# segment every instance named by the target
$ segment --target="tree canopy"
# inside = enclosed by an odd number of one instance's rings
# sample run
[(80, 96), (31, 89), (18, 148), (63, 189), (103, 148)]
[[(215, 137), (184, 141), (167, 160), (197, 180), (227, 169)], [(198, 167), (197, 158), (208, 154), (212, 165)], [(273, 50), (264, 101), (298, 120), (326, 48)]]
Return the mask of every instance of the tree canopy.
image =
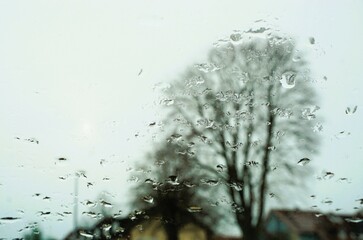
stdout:
[(210, 198), (217, 188), (228, 195), (229, 203), (237, 223), (246, 239), (256, 239), (262, 225), (268, 197), (279, 197), (284, 200), (284, 191), (279, 191), (280, 187), (295, 186), (300, 183), (309, 166), (304, 166), (317, 151), (319, 140), (313, 130), (316, 123), (317, 97), (311, 84), (307, 63), (303, 55), (296, 50), (294, 41), (288, 37), (279, 35), (268, 29), (262, 28), (256, 31), (234, 32), (228, 40), (219, 41), (211, 51), (207, 63), (193, 65), (165, 91), (165, 95), (161, 102), (166, 108), (166, 115), (164, 121), (166, 137), (160, 142), (154, 153), (153, 157), (166, 159), (169, 165), (161, 168), (154, 174), (165, 177), (165, 173), (172, 173), (180, 179), (185, 178), (192, 183), (210, 188), (194, 189), (190, 196), (198, 195)]

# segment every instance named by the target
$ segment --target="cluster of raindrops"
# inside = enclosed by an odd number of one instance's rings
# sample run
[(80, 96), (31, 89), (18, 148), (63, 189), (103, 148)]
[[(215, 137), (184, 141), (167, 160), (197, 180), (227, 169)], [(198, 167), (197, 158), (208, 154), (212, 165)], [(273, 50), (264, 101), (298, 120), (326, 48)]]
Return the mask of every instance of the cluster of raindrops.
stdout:
[(357, 106), (352, 107), (354, 108), (347, 107), (345, 111), (346, 114), (349, 115), (354, 114), (357, 110)]
[(25, 138), (15, 137), (16, 140), (21, 140), (26, 141), (32, 143), (39, 144), (39, 140), (35, 138)]

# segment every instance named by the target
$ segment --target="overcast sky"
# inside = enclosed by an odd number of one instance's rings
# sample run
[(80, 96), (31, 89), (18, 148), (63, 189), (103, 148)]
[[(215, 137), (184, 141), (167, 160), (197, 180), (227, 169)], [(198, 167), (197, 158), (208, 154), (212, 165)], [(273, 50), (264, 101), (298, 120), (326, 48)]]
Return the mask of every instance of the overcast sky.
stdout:
[[(262, 19), (262, 23), (287, 33), (297, 40), (298, 48), (305, 52), (310, 63), (315, 87), (321, 99), (319, 114), (324, 119), (322, 135), (323, 143), (320, 155), (312, 160), (317, 176), (323, 171), (335, 172), (335, 177), (329, 180), (312, 182), (309, 195), (295, 206), (308, 208), (316, 203), (322, 210), (334, 211), (338, 207), (344, 212), (350, 212), (360, 204), (355, 200), (362, 198), (363, 132), (361, 124), (363, 119), (363, 74), (361, 68), (363, 60), (363, 2), (359, 0), (353, 1), (274, 1), (274, 5), (267, 1), (172, 1), (168, 0), (110, 1), (23, 1), (0, 1), (0, 217), (19, 217), (18, 221), (10, 223), (0, 222), (0, 237), (10, 238), (24, 235), (18, 231), (31, 222), (38, 221), (47, 235), (62, 238), (72, 228), (72, 217), (59, 218), (55, 212), (72, 211), (73, 173), (78, 170), (84, 170), (88, 178), (80, 180), (80, 200), (94, 200), (103, 191), (110, 192), (108, 198), (127, 214), (127, 191), (136, 161), (141, 159), (149, 145), (147, 140), (153, 131), (149, 129), (148, 124), (159, 119), (158, 106), (158, 86), (177, 78), (191, 64), (205, 61), (208, 52), (216, 41), (229, 35), (235, 30), (247, 30), (256, 25), (255, 21)], [(345, 114), (346, 108), (358, 106), (354, 114)], [(52, 211), (51, 216), (39, 216), (40, 212)], [(328, 198), (334, 202), (330, 205), (320, 203)], [(68, 158), (65, 164), (59, 164), (59, 157)], [(316, 40), (314, 45), (308, 41), (312, 36)], [(348, 178), (348, 182), (340, 182), (338, 178)], [(315, 194), (317, 199), (309, 200), (310, 194)], [(91, 182), (95, 186), (87, 188), (86, 182)], [(80, 221), (87, 222), (86, 217), (80, 215)]]

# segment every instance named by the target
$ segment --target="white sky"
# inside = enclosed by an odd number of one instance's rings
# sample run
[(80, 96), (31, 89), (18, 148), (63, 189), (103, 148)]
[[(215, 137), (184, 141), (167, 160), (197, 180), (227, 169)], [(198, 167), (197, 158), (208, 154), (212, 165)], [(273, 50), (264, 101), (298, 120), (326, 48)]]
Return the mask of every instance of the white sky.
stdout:
[[(332, 179), (324, 181), (314, 181), (309, 191), (317, 196), (316, 200), (303, 199), (296, 205), (308, 207), (315, 204), (325, 211), (339, 208), (348, 213), (359, 203), (354, 200), (363, 197), (361, 170), (363, 166), (363, 129), (361, 125), (363, 108), (363, 74), (361, 70), (363, 59), (363, 2), (359, 0), (353, 1), (274, 1), (274, 5), (267, 1), (178, 1), (162, 0), (116, 1), (52, 1), (9, 1), (0, 1), (0, 217), (21, 217), (16, 223), (0, 223), (0, 237), (11, 238), (23, 235), (17, 231), (29, 222), (45, 220), (35, 214), (39, 211), (72, 211), (73, 179), (59, 180), (59, 176), (73, 173), (80, 169), (85, 170), (88, 177), (87, 181), (94, 182), (94, 188), (87, 188), (83, 179), (80, 184), (80, 198), (94, 200), (103, 189), (115, 195), (113, 202), (126, 211), (128, 180), (135, 160), (140, 160), (147, 147), (148, 123), (158, 120), (155, 84), (175, 79), (190, 65), (204, 60), (214, 41), (229, 35), (234, 30), (246, 30), (253, 26), (254, 21), (261, 19), (297, 39), (299, 48), (306, 52), (311, 64), (316, 87), (321, 98), (319, 114), (324, 118), (322, 137), (324, 142), (319, 156), (313, 160), (317, 174), (324, 170), (333, 172), (337, 175)], [(53, 215), (40, 224), (48, 235), (58, 238), (63, 237), (72, 228), (72, 218), (68, 217), (62, 222), (56, 221), (57, 217)], [(69, 158), (68, 164), (61, 166), (54, 164), (59, 156)], [(52, 200), (46, 201), (32, 197), (34, 193), (50, 196)], [(345, 115), (345, 108), (357, 106), (358, 110), (353, 115)], [(327, 197), (334, 201), (329, 207), (320, 203)], [(351, 183), (336, 182), (339, 177), (348, 177)], [(317, 44), (309, 45), (308, 37), (314, 37)], [(36, 138), (40, 144), (32, 143), (23, 139)], [(101, 158), (109, 161), (102, 167), (99, 163)], [(340, 131), (351, 132), (348, 136), (338, 135)], [(111, 181), (102, 181), (103, 177), (110, 177)]]

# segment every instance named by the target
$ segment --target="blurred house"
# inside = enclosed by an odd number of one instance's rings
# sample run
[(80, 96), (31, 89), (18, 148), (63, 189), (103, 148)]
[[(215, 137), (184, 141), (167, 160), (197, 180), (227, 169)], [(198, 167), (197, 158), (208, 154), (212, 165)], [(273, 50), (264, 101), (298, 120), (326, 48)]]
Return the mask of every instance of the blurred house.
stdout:
[[(85, 230), (84, 228), (75, 230), (66, 236), (65, 240), (86, 239), (118, 239), (122, 240), (126, 239), (137, 240), (167, 240), (168, 238), (165, 226), (165, 221), (161, 218), (157, 216), (150, 216), (143, 213), (138, 214), (133, 214), (126, 218), (117, 218), (107, 217), (101, 220), (91, 228)], [(207, 227), (197, 221), (194, 220), (187, 222), (178, 227), (178, 239), (183, 240), (205, 240), (210, 239), (211, 233)]]
[(323, 215), (319, 213), (310, 211), (274, 210), (269, 213), (265, 223), (265, 239), (271, 240), (275, 239), (284, 240), (351, 240), (356, 239), (363, 240), (363, 227), (362, 214), (350, 215), (329, 214)]

